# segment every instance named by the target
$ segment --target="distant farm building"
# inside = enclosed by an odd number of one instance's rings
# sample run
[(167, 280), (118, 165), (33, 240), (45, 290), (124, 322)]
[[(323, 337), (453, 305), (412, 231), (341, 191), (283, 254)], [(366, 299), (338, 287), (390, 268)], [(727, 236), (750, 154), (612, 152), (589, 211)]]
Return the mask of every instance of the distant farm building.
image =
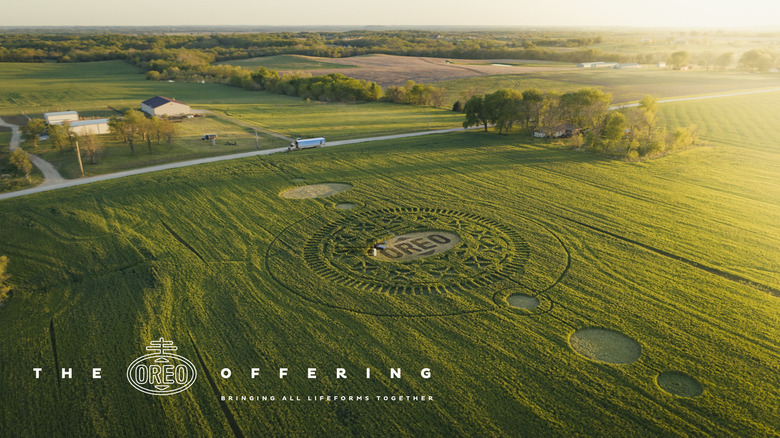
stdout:
[(617, 63), (611, 62), (584, 62), (586, 63), (581, 63), (577, 65), (578, 67), (585, 68), (611, 68), (617, 65)]
[(109, 133), (108, 119), (96, 119), (92, 120), (84, 120), (72, 122), (70, 124), (70, 131), (78, 135), (94, 134), (97, 135)]
[(548, 133), (551, 132), (553, 138), (566, 138), (571, 137), (576, 134), (579, 134), (583, 131), (575, 125), (567, 123), (558, 126), (553, 129), (549, 129), (548, 127), (540, 127), (535, 130), (533, 135), (537, 138), (547, 138)]
[(613, 67), (613, 68), (618, 69), (638, 69), (642, 68), (642, 65), (638, 63), (628, 63), (624, 64), (618, 64), (614, 66)]
[(666, 66), (666, 62), (660, 61), (662, 62), (659, 62), (655, 65), (659, 68), (665, 68)]
[(191, 108), (182, 102), (164, 97), (160, 96), (156, 96), (141, 103), (141, 109), (142, 111), (151, 116), (176, 116), (191, 114)]
[(56, 112), (44, 113), (44, 118), (46, 123), (51, 125), (54, 124), (60, 124), (64, 122), (74, 122), (79, 120), (78, 111), (64, 111), (62, 112)]

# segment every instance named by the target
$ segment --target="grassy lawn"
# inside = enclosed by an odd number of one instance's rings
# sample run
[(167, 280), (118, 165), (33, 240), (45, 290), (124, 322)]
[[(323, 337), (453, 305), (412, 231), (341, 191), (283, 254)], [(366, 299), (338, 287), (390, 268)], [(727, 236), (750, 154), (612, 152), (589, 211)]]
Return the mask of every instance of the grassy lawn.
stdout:
[(342, 68), (346, 69), (359, 67), (353, 65), (339, 64), (336, 62), (326, 62), (299, 55), (278, 55), (274, 56), (260, 57), (219, 62), (216, 64), (222, 64), (238, 66), (249, 68), (264, 67), (268, 69), (281, 71), (294, 70), (331, 69)]
[[(168, 148), (164, 140), (159, 144), (153, 140), (151, 154), (147, 142), (135, 142), (135, 154), (130, 153), (129, 146), (112, 139), (109, 134), (97, 137), (106, 147), (95, 164), (91, 164), (88, 158), (83, 158), (85, 176), (97, 175), (135, 168), (202, 157), (223, 155), (260, 149), (269, 149), (287, 146), (288, 142), (259, 132), (257, 146), (254, 132), (230, 122), (210, 116), (201, 118), (185, 119), (179, 124), (180, 132)], [(29, 151), (39, 155), (54, 165), (65, 178), (76, 178), (81, 175), (75, 151), (69, 148), (62, 151), (57, 150), (50, 141), (39, 142), (39, 147)], [(203, 134), (218, 133), (216, 145), (212, 147), (209, 141), (200, 140)], [(225, 145), (227, 141), (237, 145)]]
[(250, 104), (238, 103), (210, 104), (201, 106), (227, 115), (234, 118), (278, 132), (293, 138), (300, 138), (324, 136), (328, 140), (338, 140), (448, 128), (459, 127), (463, 120), (463, 115), (442, 109), (420, 107), (379, 102), (348, 104), (324, 103), (262, 93), (263, 98), (259, 102)]
[[(670, 125), (697, 124), (708, 145), (645, 163), (627, 163), (554, 147), (516, 135), (468, 132), (281, 154), (171, 170), (2, 201), (0, 237), (17, 290), (0, 313), (0, 333), (11, 334), (0, 344), (2, 427), (22, 436), (147, 434), (152, 421), (158, 435), (182, 435), (196, 427), (201, 435), (231, 435), (229, 419), (246, 435), (354, 435), (368, 430), (379, 435), (534, 436), (777, 436), (778, 367), (780, 298), (771, 294), (780, 288), (780, 185), (780, 149), (772, 127), (780, 108), (776, 93), (662, 105), (661, 110)], [(150, 339), (171, 339), (198, 368), (198, 381), (187, 391), (172, 397), (151, 397), (130, 387), (125, 376), (128, 364), (143, 353)], [(368, 241), (423, 229), (456, 233), (464, 244), (447, 252), (405, 263), (376, 261), (366, 256)], [(636, 341), (642, 350), (637, 362), (621, 365), (593, 361), (574, 351), (570, 338), (581, 329), (594, 327), (617, 331)], [(658, 375), (669, 371), (686, 373), (702, 385), (702, 395), (691, 398), (674, 396), (655, 383)], [(279, 194), (302, 184), (351, 183), (352, 189), (328, 198), (286, 199)], [(509, 308), (507, 295), (518, 293), (537, 296), (541, 307), (531, 310)], [(371, 402), (307, 402), (308, 395), (368, 395)], [(220, 403), (219, 396), (275, 395), (278, 401)], [(433, 402), (377, 402), (374, 396), (431, 395)], [(55, 357), (59, 366), (73, 367), (73, 380), (55, 378)], [(457, 286), (434, 294), (429, 288), (450, 281)], [(102, 367), (103, 380), (90, 379), (91, 367)], [(403, 369), (403, 379), (389, 379), (390, 367)], [(349, 379), (335, 379), (336, 367), (346, 368)], [(34, 365), (45, 369), (38, 381), (31, 376)], [(423, 366), (433, 370), (429, 381), (419, 377)], [(302, 396), (302, 402), (281, 402), (281, 396)], [(353, 211), (334, 208), (336, 203), (354, 203)], [(307, 367), (316, 367), (318, 379), (307, 379)], [(289, 377), (278, 379), (280, 367), (289, 367)], [(231, 379), (219, 377), (224, 367), (233, 370)], [(250, 379), (250, 368), (260, 368), (260, 378)]]

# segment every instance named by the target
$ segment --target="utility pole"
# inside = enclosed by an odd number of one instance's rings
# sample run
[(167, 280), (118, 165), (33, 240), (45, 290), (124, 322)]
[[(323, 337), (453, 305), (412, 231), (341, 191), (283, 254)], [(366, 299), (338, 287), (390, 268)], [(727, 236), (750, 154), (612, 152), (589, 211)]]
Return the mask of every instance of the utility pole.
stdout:
[(259, 142), (258, 133), (256, 129), (254, 129), (256, 140), (256, 149), (259, 149)]
[(84, 173), (82, 161), (80, 153), (80, 149), (79, 147), (78, 140), (75, 141), (75, 145), (76, 147), (78, 160), (81, 172), (81, 176), (84, 176)]

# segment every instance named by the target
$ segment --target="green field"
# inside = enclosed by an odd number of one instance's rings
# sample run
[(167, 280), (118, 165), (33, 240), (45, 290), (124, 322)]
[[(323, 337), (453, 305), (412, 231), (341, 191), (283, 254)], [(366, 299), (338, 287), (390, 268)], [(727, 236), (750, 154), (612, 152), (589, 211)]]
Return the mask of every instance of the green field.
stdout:
[[(780, 352), (780, 230), (780, 148), (771, 127), (780, 108), (778, 93), (662, 105), (668, 123), (699, 126), (707, 145), (646, 163), (625, 163), (531, 142), (526, 137), (471, 132), (284, 154), (179, 169), (2, 201), (0, 239), (18, 290), (0, 313), (0, 331), (6, 335), (0, 349), (0, 428), (16, 435), (129, 435), (156, 434), (248, 435), (537, 436), (777, 436)], [(123, 373), (150, 340), (163, 336), (174, 341), (199, 370), (199, 380), (186, 392), (170, 397), (152, 397), (132, 389)], [(421, 228), (459, 232), (463, 239), (459, 249), (414, 262), (381, 264), (366, 257), (367, 240)], [(577, 329), (599, 326), (628, 335), (642, 346), (639, 361), (625, 366), (592, 361), (574, 352), (568, 339)], [(434, 402), (307, 402), (306, 395), (430, 395)], [(285, 199), (278, 194), (295, 186), (329, 182), (350, 183), (354, 188), (329, 198)], [(673, 396), (658, 387), (673, 372), (688, 374), (703, 386), (702, 395), (691, 398)], [(302, 396), (302, 402), (218, 402), (218, 395)], [(536, 295), (542, 305), (533, 311), (508, 308), (508, 294)], [(73, 367), (73, 380), (55, 379), (55, 367)], [(403, 379), (389, 379), (390, 367), (402, 367)], [(335, 380), (336, 367), (346, 367), (349, 379)], [(102, 380), (91, 380), (91, 367), (102, 367)], [(317, 380), (306, 379), (307, 367), (318, 368)], [(341, 202), (355, 203), (355, 210), (334, 209)], [(422, 367), (432, 368), (430, 381), (419, 376)], [(218, 376), (223, 367), (233, 370), (230, 380)], [(41, 380), (34, 380), (33, 367), (43, 367)], [(251, 367), (260, 368), (260, 378), (249, 379)], [(278, 379), (280, 367), (289, 367), (289, 377)], [(372, 367), (373, 379), (363, 379), (364, 368)]]
[(649, 94), (660, 98), (702, 95), (780, 87), (780, 76), (776, 74), (723, 73), (708, 71), (677, 71), (649, 68), (641, 70), (593, 69), (582, 69), (566, 71), (478, 77), (446, 81), (435, 84), (447, 90), (450, 104), (457, 100), (462, 100), (465, 92), (489, 93), (501, 88), (512, 88), (520, 90), (535, 88), (564, 92), (576, 90), (585, 87), (596, 87), (612, 94), (615, 103), (625, 103), (639, 100)]
[(140, 102), (157, 94), (178, 99), (198, 108), (214, 109), (230, 116), (291, 137), (325, 136), (329, 140), (334, 140), (456, 127), (462, 122), (462, 115), (439, 109), (431, 109), (388, 103), (342, 104), (328, 104), (261, 92), (251, 92), (239, 88), (216, 84), (176, 83), (149, 81), (133, 67), (121, 61), (110, 61), (78, 64), (28, 64), (0, 63), (0, 116), (26, 113), (33, 117), (41, 117), (46, 111), (77, 110), (92, 116), (108, 116), (116, 113), (112, 108), (121, 110), (140, 107)]
[(268, 69), (280, 71), (296, 70), (328, 69), (341, 68), (345, 69), (352, 68), (357, 68), (357, 66), (344, 64), (339, 64), (336, 62), (325, 62), (298, 55), (279, 55), (272, 56), (233, 60), (215, 63), (220, 64), (239, 66), (248, 68), (263, 67)]

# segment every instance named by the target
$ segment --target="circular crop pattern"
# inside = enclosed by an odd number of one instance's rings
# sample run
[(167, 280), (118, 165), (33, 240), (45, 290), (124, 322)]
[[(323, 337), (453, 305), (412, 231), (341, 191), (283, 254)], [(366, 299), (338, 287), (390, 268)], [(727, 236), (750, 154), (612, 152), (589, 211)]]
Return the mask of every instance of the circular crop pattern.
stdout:
[(531, 296), (519, 293), (515, 293), (507, 297), (507, 302), (509, 306), (522, 309), (531, 310), (535, 309), (539, 306), (541, 302), (539, 298), (534, 296)]
[(703, 386), (694, 378), (682, 372), (671, 371), (667, 371), (659, 374), (656, 378), (657, 383), (665, 392), (682, 397), (695, 397), (703, 395)]
[[(531, 220), (514, 215), (511, 225), (470, 213), (434, 208), (392, 208), (365, 210), (361, 205), (360, 209), (344, 210), (335, 207), (290, 223), (268, 247), (264, 261), (268, 274), (287, 291), (313, 304), (377, 316), (445, 316), (507, 308), (506, 295), (518, 291), (526, 291), (535, 295), (557, 284), (565, 273), (569, 255), (560, 240), (546, 228)], [(519, 314), (536, 314), (548, 311), (552, 303), (540, 297), (543, 304), (532, 310), (511, 309)]]
[(570, 345), (575, 351), (589, 359), (601, 362), (616, 364), (630, 364), (638, 360), (641, 355), (641, 347), (639, 343), (633, 339), (622, 333), (608, 329), (591, 327), (578, 330), (573, 333), (570, 337)]
[[(498, 280), (507, 272), (521, 270), (529, 251), (528, 244), (516, 233), (501, 226), (496, 222), (475, 215), (437, 209), (404, 209), (399, 208), (365, 212), (348, 217), (325, 226), (311, 238), (306, 246), (305, 257), (311, 268), (320, 275), (343, 285), (393, 294), (416, 294), (447, 293), (484, 286)], [(372, 246), (384, 243), (386, 247), (375, 256), (370, 253)]]

